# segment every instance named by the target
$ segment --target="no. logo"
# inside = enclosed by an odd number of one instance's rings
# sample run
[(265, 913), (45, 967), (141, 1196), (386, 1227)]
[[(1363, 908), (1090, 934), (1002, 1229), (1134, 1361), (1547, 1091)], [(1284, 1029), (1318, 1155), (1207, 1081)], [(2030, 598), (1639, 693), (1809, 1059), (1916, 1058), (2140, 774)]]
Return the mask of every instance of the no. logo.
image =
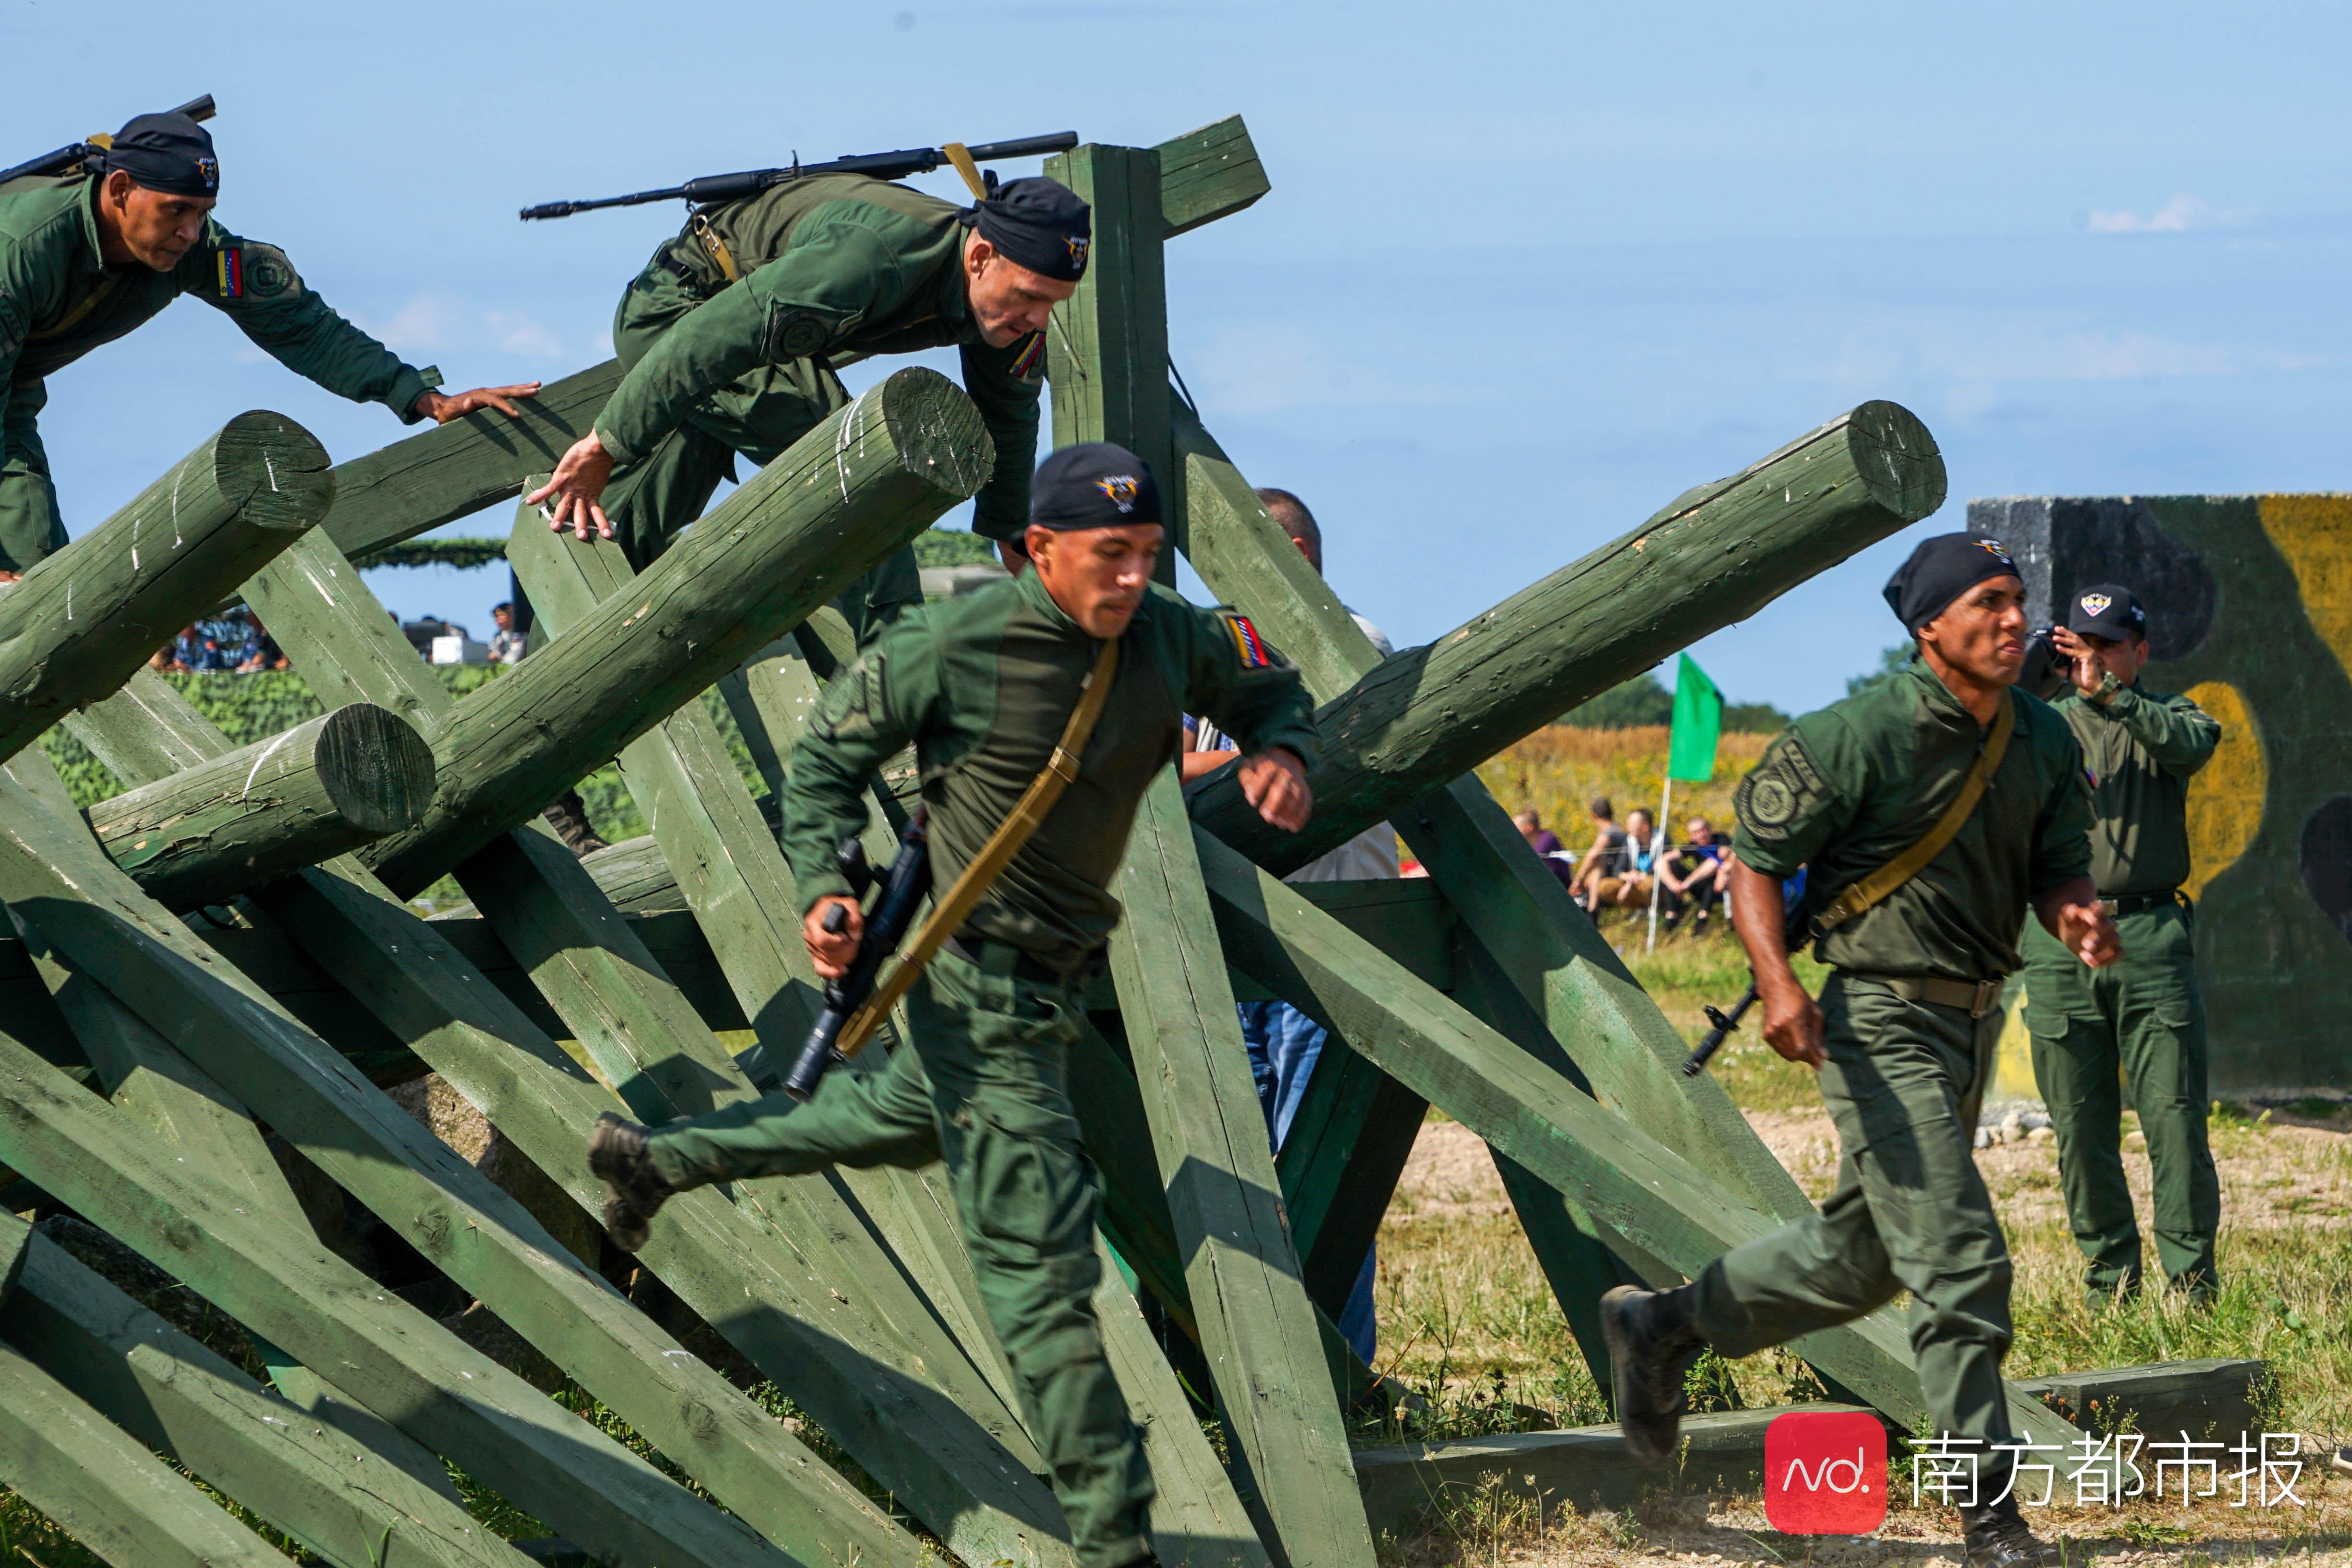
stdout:
[(1792, 1534), (1867, 1534), (1883, 1526), (1886, 1510), (1887, 1436), (1876, 1416), (1865, 1412), (1790, 1412), (1774, 1418), (1766, 1433), (1765, 1503), (1768, 1521), (1775, 1530)]

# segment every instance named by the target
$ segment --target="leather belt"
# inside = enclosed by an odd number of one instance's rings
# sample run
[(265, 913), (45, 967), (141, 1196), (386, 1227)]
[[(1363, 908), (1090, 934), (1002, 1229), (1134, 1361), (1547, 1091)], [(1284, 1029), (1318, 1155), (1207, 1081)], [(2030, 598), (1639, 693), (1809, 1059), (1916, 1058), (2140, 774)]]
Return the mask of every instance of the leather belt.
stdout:
[(2177, 888), (2156, 892), (2129, 895), (2098, 900), (2100, 908), (2113, 917), (2127, 916), (2152, 909), (2173, 906), (2186, 901)]
[(1998, 979), (1970, 984), (1928, 976), (1890, 975), (1847, 972), (1852, 977), (1885, 986), (1908, 1001), (1966, 1010), (1972, 1019), (1982, 1018), (1999, 1008), (2004, 982)]

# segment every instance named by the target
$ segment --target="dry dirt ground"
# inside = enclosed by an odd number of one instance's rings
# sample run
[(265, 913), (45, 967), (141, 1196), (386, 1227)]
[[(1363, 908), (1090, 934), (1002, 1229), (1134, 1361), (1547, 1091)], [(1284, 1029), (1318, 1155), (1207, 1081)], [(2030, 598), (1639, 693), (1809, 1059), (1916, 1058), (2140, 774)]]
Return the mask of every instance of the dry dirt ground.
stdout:
[[(1784, 1536), (1769, 1529), (1759, 1497), (1659, 1497), (1627, 1513), (1536, 1520), (1531, 1509), (1499, 1503), (1482, 1522), (1475, 1507), (1458, 1512), (1449, 1533), (1385, 1543), (1383, 1556), (1392, 1564), (1657, 1564), (1815, 1563), (1884, 1565), (1958, 1562), (1958, 1520), (1948, 1509), (1902, 1507), (1908, 1491), (1897, 1481), (1897, 1508), (1876, 1538)], [(2039, 1531), (2065, 1543), (2068, 1563), (2200, 1565), (2230, 1561), (2352, 1564), (2352, 1476), (2330, 1475), (2324, 1458), (2340, 1434), (2312, 1432), (2304, 1440), (2307, 1461), (2295, 1489), (2306, 1507), (2238, 1510), (2225, 1505), (2232, 1489), (2189, 1510), (2142, 1501), (2122, 1510), (2052, 1508), (2031, 1512)], [(2325, 1126), (2272, 1122), (2231, 1131), (2217, 1126), (2216, 1154), (2223, 1186), (2226, 1261), (2230, 1235), (2294, 1231), (2340, 1253), (2352, 1210), (2352, 1137)], [(1459, 1256), (1463, 1233), (1493, 1233), (1512, 1226), (1510, 1205), (1484, 1144), (1459, 1123), (1434, 1120), (1423, 1127), (1381, 1239), (1383, 1331), (1416, 1300), (1418, 1259)], [(1978, 1158), (2020, 1249), (2020, 1269), (2070, 1270), (2052, 1144), (2045, 1133), (1981, 1150)], [(1748, 1112), (1751, 1124), (1811, 1195), (1822, 1196), (1833, 1180), (1838, 1147), (1828, 1118), (1817, 1109)], [(2144, 1154), (2127, 1160), (2145, 1224), (2148, 1171)]]

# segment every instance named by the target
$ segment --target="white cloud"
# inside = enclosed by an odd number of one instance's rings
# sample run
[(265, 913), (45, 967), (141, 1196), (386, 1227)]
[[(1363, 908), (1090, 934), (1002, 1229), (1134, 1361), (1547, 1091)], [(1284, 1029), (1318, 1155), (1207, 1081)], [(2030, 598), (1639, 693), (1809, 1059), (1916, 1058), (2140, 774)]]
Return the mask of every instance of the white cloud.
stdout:
[(2145, 216), (2125, 210), (2089, 212), (2085, 220), (2086, 229), (2095, 234), (2179, 233), (2226, 224), (2236, 216), (2191, 195), (2177, 195), (2158, 210)]

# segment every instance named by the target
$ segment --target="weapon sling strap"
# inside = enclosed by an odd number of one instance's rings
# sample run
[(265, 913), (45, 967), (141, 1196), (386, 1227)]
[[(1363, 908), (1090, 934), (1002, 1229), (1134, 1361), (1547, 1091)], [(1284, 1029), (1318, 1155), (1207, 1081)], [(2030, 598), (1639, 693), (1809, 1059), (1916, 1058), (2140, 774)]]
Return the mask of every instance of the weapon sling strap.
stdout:
[(844, 1058), (858, 1050), (947, 941), (960, 927), (1043, 821), (1079, 771), (1080, 759), (1115, 679), (1118, 659), (1117, 638), (1102, 643), (1086, 677), (1081, 697), (1045, 766), (943, 897), (940, 898), (912, 941), (900, 950), (895, 968), (842, 1027), (835, 1047)]
[(2016, 699), (2008, 693), (1986, 742), (1952, 802), (1926, 835), (1871, 874), (1843, 889), (1812, 924), (1811, 934), (1817, 938), (1866, 911), (1912, 879), (1950, 843), (1976, 808), (2004, 756), (2016, 724)]

